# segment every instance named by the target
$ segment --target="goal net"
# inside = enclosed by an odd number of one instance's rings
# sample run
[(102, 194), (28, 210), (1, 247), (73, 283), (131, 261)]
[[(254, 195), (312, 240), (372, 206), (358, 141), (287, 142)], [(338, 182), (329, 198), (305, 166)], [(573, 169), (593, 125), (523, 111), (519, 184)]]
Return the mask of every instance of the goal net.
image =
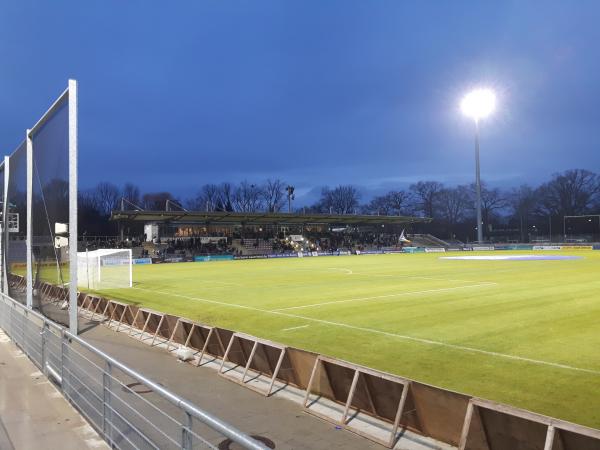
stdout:
[(122, 288), (132, 287), (132, 250), (128, 249), (97, 249), (97, 250), (86, 252), (78, 252), (78, 283), (79, 287), (95, 290)]

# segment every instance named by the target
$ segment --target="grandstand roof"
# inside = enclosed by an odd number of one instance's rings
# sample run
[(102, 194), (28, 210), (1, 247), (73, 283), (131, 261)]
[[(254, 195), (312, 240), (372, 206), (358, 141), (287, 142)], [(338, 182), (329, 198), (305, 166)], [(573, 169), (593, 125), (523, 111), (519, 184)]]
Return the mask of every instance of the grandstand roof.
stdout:
[(354, 225), (379, 224), (404, 224), (430, 222), (431, 218), (424, 218), (405, 216), (353, 215), (311, 214), (271, 213), (252, 213), (217, 211), (213, 212), (195, 211), (119, 211), (112, 211), (111, 220), (129, 220), (147, 222), (168, 222), (218, 224), (305, 224), (350, 224)]

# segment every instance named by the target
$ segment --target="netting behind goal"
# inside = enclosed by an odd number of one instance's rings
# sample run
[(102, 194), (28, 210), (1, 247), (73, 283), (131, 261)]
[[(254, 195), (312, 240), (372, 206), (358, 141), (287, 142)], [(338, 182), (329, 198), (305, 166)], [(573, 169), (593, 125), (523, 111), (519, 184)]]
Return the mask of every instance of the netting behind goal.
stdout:
[[(77, 333), (77, 266), (76, 262), (78, 235), (77, 230), (77, 81), (69, 80), (67, 87), (32, 127), (24, 130), (24, 140), (11, 155), (4, 158), (2, 165), (3, 184), (0, 234), (1, 284), (2, 292), (23, 303), (29, 308), (35, 308), (52, 319), (68, 326), (72, 333)], [(48, 289), (41, 289), (48, 284), (61, 287), (50, 294)], [(57, 308), (57, 300), (61, 300), (61, 306)]]
[(94, 251), (84, 252), (78, 252), (78, 271), (77, 269), (79, 287), (86, 289), (95, 290), (124, 288), (132, 287), (132, 251), (129, 249), (99, 249)]

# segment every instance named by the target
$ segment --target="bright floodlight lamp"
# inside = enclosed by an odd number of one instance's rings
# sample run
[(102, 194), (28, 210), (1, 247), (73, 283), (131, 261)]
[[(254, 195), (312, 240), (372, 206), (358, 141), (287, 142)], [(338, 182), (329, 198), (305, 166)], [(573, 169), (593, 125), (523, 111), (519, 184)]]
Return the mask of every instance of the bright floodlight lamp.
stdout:
[(465, 95), (461, 103), (461, 107), (463, 114), (477, 121), (490, 115), (494, 111), (496, 103), (496, 98), (494, 92), (489, 89), (476, 89)]
[(483, 88), (479, 88), (472, 91), (463, 97), (461, 104), (462, 113), (473, 119), (475, 123), (475, 148), (476, 170), (476, 197), (477, 229), (477, 242), (483, 242), (483, 229), (481, 205), (481, 191), (480, 168), (479, 145), (479, 120), (488, 117), (494, 111), (496, 104), (496, 96), (492, 90)]

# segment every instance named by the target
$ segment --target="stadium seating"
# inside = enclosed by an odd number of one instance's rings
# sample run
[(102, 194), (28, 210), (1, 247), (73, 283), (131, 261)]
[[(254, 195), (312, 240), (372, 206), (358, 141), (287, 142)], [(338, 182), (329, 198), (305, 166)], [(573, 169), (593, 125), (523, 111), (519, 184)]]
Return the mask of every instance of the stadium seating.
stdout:
[(268, 239), (266, 240), (261, 238), (254, 239), (233, 239), (233, 247), (241, 251), (245, 255), (257, 255), (268, 254), (273, 252), (273, 239)]
[(423, 247), (449, 247), (450, 245), (449, 243), (438, 238), (430, 234), (415, 234), (409, 236), (411, 243), (410, 245), (414, 246)]

